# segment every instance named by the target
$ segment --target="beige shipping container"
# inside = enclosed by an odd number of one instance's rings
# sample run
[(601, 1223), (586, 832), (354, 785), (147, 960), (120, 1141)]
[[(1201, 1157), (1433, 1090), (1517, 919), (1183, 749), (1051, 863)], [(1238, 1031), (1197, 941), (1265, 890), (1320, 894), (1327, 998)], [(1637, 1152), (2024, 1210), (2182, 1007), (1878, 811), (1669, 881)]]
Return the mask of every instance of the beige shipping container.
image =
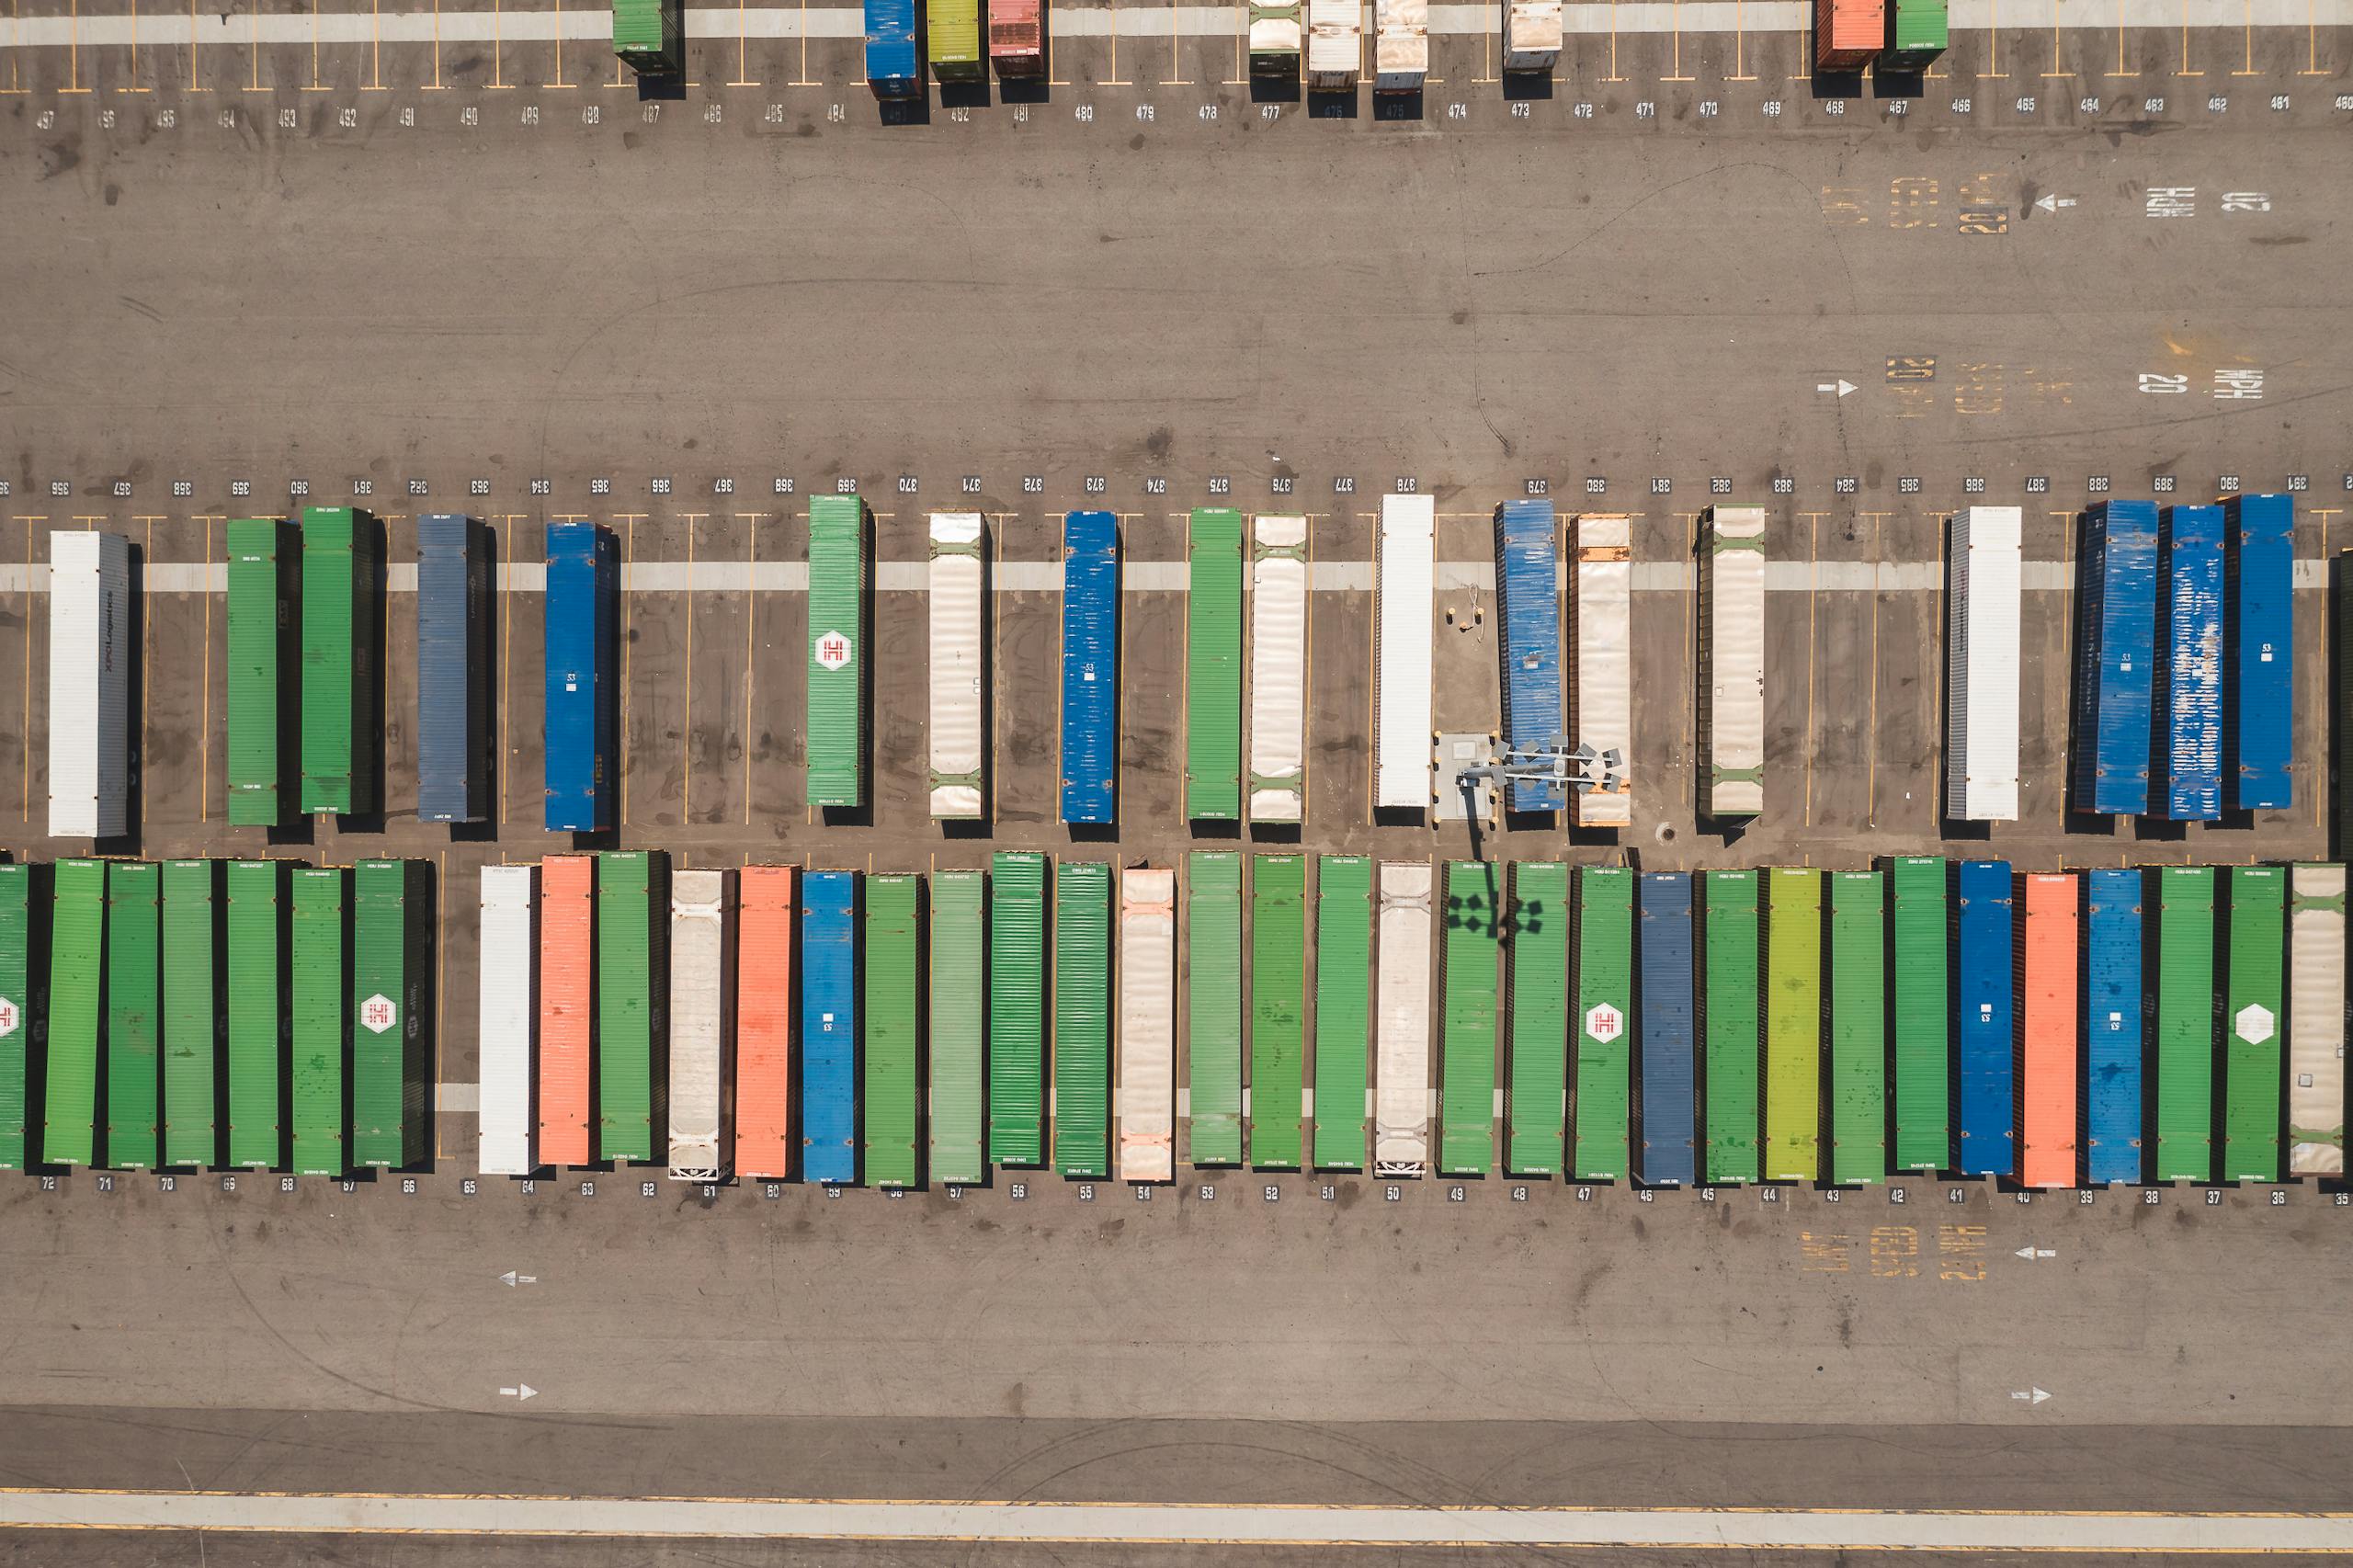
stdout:
[(1422, 89), (1428, 71), (1427, 0), (1376, 0), (1376, 92), (1416, 92)]

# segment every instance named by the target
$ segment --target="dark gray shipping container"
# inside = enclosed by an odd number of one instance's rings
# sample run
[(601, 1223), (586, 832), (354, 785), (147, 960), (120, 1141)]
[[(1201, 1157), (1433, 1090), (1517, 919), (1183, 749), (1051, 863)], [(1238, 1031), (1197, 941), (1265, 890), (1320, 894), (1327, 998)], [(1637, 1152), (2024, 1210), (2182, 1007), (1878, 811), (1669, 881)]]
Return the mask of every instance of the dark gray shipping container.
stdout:
[(493, 674), (490, 642), (494, 562), (488, 528), (464, 515), (426, 514), (418, 518), (417, 608), (418, 628), (418, 819), (426, 822), (472, 823), (488, 819), (491, 803)]

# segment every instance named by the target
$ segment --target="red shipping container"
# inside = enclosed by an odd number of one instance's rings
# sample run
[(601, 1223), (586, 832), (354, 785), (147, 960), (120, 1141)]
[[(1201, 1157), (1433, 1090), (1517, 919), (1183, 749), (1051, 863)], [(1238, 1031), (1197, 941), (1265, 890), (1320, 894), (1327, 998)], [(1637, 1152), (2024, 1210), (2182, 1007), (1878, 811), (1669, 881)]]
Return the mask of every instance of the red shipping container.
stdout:
[(790, 1175), (792, 1155), (790, 1054), (793, 1011), (792, 977), (796, 871), (792, 867), (745, 867), (740, 874), (737, 961), (735, 1108), (736, 1170), (745, 1178), (781, 1179)]
[(2074, 873), (2040, 873), (2027, 876), (2023, 978), (2024, 1000), (2019, 1090), (2020, 1180), (2027, 1187), (2070, 1187), (2077, 1183), (2078, 943), (2078, 879)]
[(1044, 35), (1041, 18), (1041, 0), (991, 0), (985, 8), (990, 58), (1001, 77), (1033, 78), (1044, 74)]
[(592, 1160), (589, 1128), (593, 1003), (594, 858), (583, 855), (543, 858), (540, 869), (539, 1152), (540, 1160), (553, 1165), (585, 1165)]
[(1885, 0), (1815, 0), (1814, 25), (1814, 54), (1816, 69), (1854, 69), (1869, 63), (1885, 45)]

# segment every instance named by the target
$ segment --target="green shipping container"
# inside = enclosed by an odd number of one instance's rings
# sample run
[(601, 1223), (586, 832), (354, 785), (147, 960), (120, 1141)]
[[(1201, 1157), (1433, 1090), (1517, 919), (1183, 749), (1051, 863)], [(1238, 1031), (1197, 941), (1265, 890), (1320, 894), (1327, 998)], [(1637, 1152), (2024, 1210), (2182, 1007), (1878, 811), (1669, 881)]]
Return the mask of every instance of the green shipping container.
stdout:
[(1572, 926), (1568, 867), (1555, 862), (1520, 862), (1514, 866), (1506, 956), (1510, 978), (1509, 1090), (1506, 1102), (1506, 1164), (1513, 1174), (1551, 1176), (1563, 1172), (1567, 1075), (1565, 1020), (1568, 1016), (1569, 936)]
[(163, 1157), (166, 1165), (209, 1166), (218, 1160), (215, 1075), (220, 1046), (218, 901), (219, 864), (208, 858), (166, 861), (162, 869)]
[(287, 561), (294, 555), (290, 529), (276, 519), (237, 519), (227, 522), (227, 649), (226, 653), (228, 816), (232, 825), (278, 826), (282, 815), (280, 790), (287, 759), (282, 743), (281, 671), (289, 619)]
[(808, 801), (813, 806), (857, 807), (866, 804), (867, 663), (870, 599), (868, 575), (870, 514), (860, 496), (831, 495), (813, 498), (810, 510), (806, 738)]
[(1756, 1181), (1758, 1172), (1759, 993), (1757, 969), (1759, 936), (1756, 871), (1705, 872), (1704, 935), (1705, 1181), (1711, 1186)]
[(1494, 1112), (1498, 1001), (1497, 869), (1493, 863), (1449, 861), (1445, 866), (1440, 1170), (1447, 1175), (1483, 1175), (1494, 1165)]
[(426, 1028), (429, 942), (435, 913), (424, 862), (373, 859), (359, 861), (353, 874), (352, 1160), (357, 1166), (406, 1168), (424, 1160), (432, 1067)]
[(926, 8), (928, 55), (936, 79), (944, 84), (984, 81), (985, 64), (980, 32), (980, 0), (928, 0)]
[(1034, 1166), (1045, 1164), (1043, 1117), (1045, 963), (1046, 858), (1036, 852), (996, 852), (992, 861), (989, 931), (988, 1098), (990, 1157), (997, 1164)]
[(239, 1167), (271, 1169), (282, 1162), (281, 1086), (283, 1082), (282, 863), (272, 860), (236, 860), (225, 868), (229, 1165)]
[(1302, 854), (1254, 856), (1251, 869), (1251, 971), (1250, 1161), (1257, 1167), (1295, 1168), (1301, 1165), (1303, 1107), (1306, 915), (1306, 858)]
[(342, 868), (301, 868), (292, 872), (290, 991), (293, 1168), (297, 1174), (338, 1176), (347, 1169), (346, 1094), (347, 1078), (350, 953), (347, 923), (347, 874)]
[(888, 874), (868, 878), (864, 929), (864, 1064), (862, 1103), (866, 1185), (880, 1187), (913, 1187), (919, 1180), (916, 1144), (919, 1113), (919, 985), (917, 963), (921, 879), (914, 875)]
[(613, 43), (617, 56), (640, 74), (663, 75), (678, 74), (683, 61), (683, 39), (680, 0), (615, 0), (613, 11)]
[(1111, 867), (1102, 863), (1067, 862), (1056, 866), (1054, 913), (1053, 1148), (1055, 1169), (1065, 1176), (1103, 1177), (1109, 1175), (1108, 1136)]
[(1893, 959), (1895, 1166), (1905, 1171), (1940, 1172), (1950, 1165), (1948, 969), (1947, 861), (1937, 857), (1900, 857), (1892, 861), (1893, 908), (1890, 922)]
[(1821, 873), (1811, 869), (1775, 868), (1768, 872), (1767, 927), (1768, 984), (1765, 1095), (1766, 1153), (1763, 1176), (1769, 1181), (1810, 1181), (1818, 1177), (1822, 1007), (1821, 986)]
[(376, 652), (381, 622), (382, 547), (379, 520), (361, 508), (305, 508), (302, 521), (301, 809), (305, 812), (365, 813), (376, 810), (377, 750), (381, 738), (381, 678)]
[(2225, 1026), (2227, 1039), (2222, 1180), (2275, 1182), (2279, 1179), (2285, 1119), (2282, 1008), (2282, 964), (2286, 938), (2284, 909), (2287, 873), (2284, 868), (2266, 866), (2231, 869)]
[(1830, 1142), (1828, 1155), (1828, 1179), (1842, 1184), (1880, 1182), (1886, 1176), (1886, 1059), (1885, 909), (1882, 880), (1877, 871), (1839, 872), (1831, 876)]
[(51, 1165), (89, 1165), (95, 1162), (97, 1093), (102, 997), (108, 863), (95, 859), (67, 859), (55, 864), (42, 1156)]
[(107, 976), (107, 1164), (117, 1169), (153, 1168), (160, 1163), (160, 873), (153, 863), (119, 862), (110, 867), (108, 881)]
[(2158, 870), (2155, 1085), (2155, 1181), (2209, 1181), (2212, 1175), (2214, 980), (2214, 872), (2211, 868), (2167, 867)]
[(1239, 510), (1203, 506), (1191, 511), (1188, 531), (1189, 590), (1187, 597), (1187, 730), (1186, 815), (1192, 820), (1238, 821), (1241, 809), (1243, 623), (1244, 611), (1243, 517)]
[(1635, 873), (1630, 869), (1586, 869), (1579, 871), (1579, 912), (1575, 1168), (1581, 1180), (1618, 1180), (1631, 1174), (1632, 937)]
[(1361, 1170), (1366, 1162), (1370, 975), (1371, 863), (1368, 858), (1323, 856), (1317, 865), (1314, 1033), (1314, 1165), (1324, 1170)]
[(28, 1043), (31, 1035), (31, 875), (28, 867), (19, 863), (0, 864), (0, 1169), (24, 1169), (28, 1163), (26, 1131), (28, 1107)]
[(986, 1179), (983, 1148), (984, 872), (972, 869), (938, 871), (932, 878), (929, 953), (930, 1176), (935, 1182), (974, 1185)]
[(1880, 64), (1892, 71), (1923, 71), (1945, 51), (1949, 40), (1946, 0), (1889, 0), (1888, 48), (1880, 57)]
[(646, 1163), (667, 1159), (666, 943), (669, 924), (668, 858), (663, 852), (613, 852), (597, 856), (597, 1157), (610, 1161)]
[(1188, 853), (1187, 898), (1188, 1158), (1196, 1165), (1236, 1165), (1242, 1161), (1241, 1099), (1242, 1016), (1243, 1012), (1241, 856), (1229, 850)]

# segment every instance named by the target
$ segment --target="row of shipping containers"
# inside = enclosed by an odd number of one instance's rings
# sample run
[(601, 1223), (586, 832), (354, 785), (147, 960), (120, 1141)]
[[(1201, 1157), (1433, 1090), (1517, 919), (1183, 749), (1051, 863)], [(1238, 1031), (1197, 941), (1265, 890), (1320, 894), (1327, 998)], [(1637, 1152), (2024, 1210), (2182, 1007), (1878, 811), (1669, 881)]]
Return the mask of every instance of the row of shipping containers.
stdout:
[[(2104, 501), (2086, 511), (2082, 543), (2073, 805), (2100, 814), (2149, 811), (2187, 821), (2290, 805), (2292, 798), (2292, 499), (2266, 494), (2204, 507)], [(229, 525), (228, 762), (232, 824), (278, 825), (290, 789), (304, 812), (370, 812), (379, 800), (384, 567), (381, 527), (363, 510), (312, 508), (301, 526), (245, 519)], [(1503, 741), (1518, 760), (1554, 756), (1554, 777), (1514, 777), (1506, 801), (1518, 811), (1567, 812), (1575, 826), (1631, 824), (1631, 518), (1579, 513), (1563, 531), (1548, 500), (1504, 503), (1494, 516)], [(1204, 506), (1188, 520), (1184, 805), (1189, 820), (1297, 823), (1304, 818), (1309, 552), (1306, 517)], [(129, 722), (134, 618), (128, 547), (119, 535), (60, 531), (51, 539), (51, 832), (101, 839), (122, 833), (131, 792)], [(1949, 553), (1946, 816), (2003, 822), (2018, 817), (2023, 568), (2019, 508), (1973, 506), (1953, 516)], [(431, 513), (417, 520), (418, 816), (437, 823), (486, 820), (492, 784), (491, 536), (474, 518)], [(602, 832), (615, 824), (619, 553), (609, 529), (563, 520), (546, 529), (543, 822), (550, 831)], [(1759, 506), (1717, 505), (1703, 515), (1698, 546), (1699, 803), (1709, 819), (1734, 823), (1764, 812), (1766, 516)], [(813, 500), (808, 538), (807, 794), (812, 805), (857, 812), (870, 804), (874, 516), (858, 496)], [(1427, 813), (1442, 786), (1434, 752), (1435, 505), (1427, 495), (1382, 496), (1376, 543), (1373, 802), (1381, 811)], [(1106, 826), (1118, 821), (1121, 694), (1121, 550), (1117, 517), (1090, 509), (1063, 518), (1059, 814), (1067, 823)], [(929, 809), (941, 820), (983, 820), (989, 806), (989, 551), (981, 513), (929, 517)]]
[(346, 869), (279, 861), (63, 859), (50, 866), (0, 865), (0, 1168), (55, 1167), (262, 1169), (338, 1176), (358, 1167), (411, 1168), (426, 1162), (431, 1128), (434, 890), (424, 862), (372, 859)]
[(998, 852), (988, 868), (919, 875), (767, 868), (671, 873), (659, 854), (567, 857), (483, 870), (483, 1169), (518, 1175), (547, 1165), (665, 1162), (676, 1179), (767, 1178), (897, 1187), (980, 1181), (990, 1165), (1048, 1167), (1068, 1176), (1165, 1182), (1180, 1164), (1473, 1176), (1495, 1171), (1653, 1185), (1881, 1182), (1893, 1174), (1958, 1172), (2040, 1187), (2176, 1181), (2265, 1181), (2344, 1170), (2345, 869), (2337, 864), (2018, 873), (2004, 862), (1900, 857), (1880, 869), (1648, 873), (1547, 862), (1375, 863), (1362, 857), (1193, 851), (1179, 870)]
[(2211, 822), (2231, 812), (2286, 809), (2293, 804), (2293, 503), (2290, 494), (2232, 495), (2220, 506), (2159, 505), (2137, 500), (2101, 501), (2085, 513), (2077, 571), (2078, 617), (2072, 804), (2080, 812)]

